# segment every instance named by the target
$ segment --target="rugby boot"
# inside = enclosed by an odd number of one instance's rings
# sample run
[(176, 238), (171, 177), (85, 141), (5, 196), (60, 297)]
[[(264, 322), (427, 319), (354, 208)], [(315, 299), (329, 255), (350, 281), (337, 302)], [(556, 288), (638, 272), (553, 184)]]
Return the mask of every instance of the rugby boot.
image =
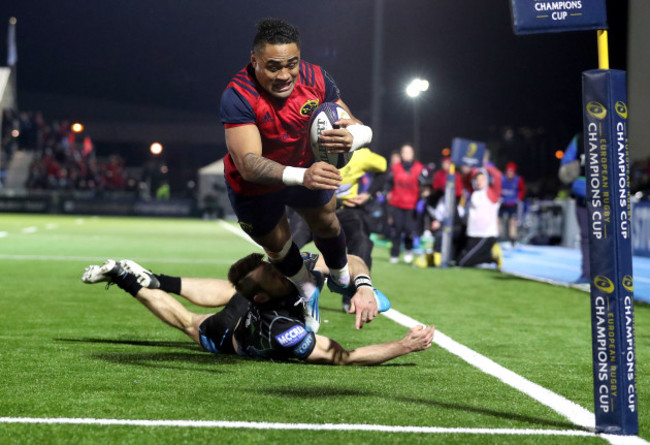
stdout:
[(152, 272), (146, 269), (134, 261), (126, 259), (122, 259), (117, 263), (127, 272), (136, 276), (136, 281), (142, 286), (151, 289), (156, 289), (160, 288), (160, 281), (156, 278)]
[(114, 260), (108, 259), (101, 265), (91, 265), (85, 268), (81, 280), (85, 283), (92, 284), (100, 282), (109, 282), (116, 276), (123, 272), (121, 266)]
[(320, 326), (320, 320), (321, 322), (319, 307), (319, 302), (320, 294), (324, 285), (324, 278), (321, 272), (317, 271), (312, 271), (311, 273), (316, 281), (316, 287), (311, 296), (307, 299), (302, 298), (302, 300), (305, 318), (305, 325), (307, 330), (312, 332), (317, 333)]

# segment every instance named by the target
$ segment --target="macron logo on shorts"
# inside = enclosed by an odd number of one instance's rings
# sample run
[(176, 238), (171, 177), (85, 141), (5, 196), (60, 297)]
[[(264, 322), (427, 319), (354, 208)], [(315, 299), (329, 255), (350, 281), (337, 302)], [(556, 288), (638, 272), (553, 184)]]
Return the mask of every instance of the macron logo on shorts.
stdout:
[(307, 334), (307, 332), (302, 325), (296, 325), (281, 334), (275, 336), (276, 340), (284, 347), (292, 346), (300, 342)]

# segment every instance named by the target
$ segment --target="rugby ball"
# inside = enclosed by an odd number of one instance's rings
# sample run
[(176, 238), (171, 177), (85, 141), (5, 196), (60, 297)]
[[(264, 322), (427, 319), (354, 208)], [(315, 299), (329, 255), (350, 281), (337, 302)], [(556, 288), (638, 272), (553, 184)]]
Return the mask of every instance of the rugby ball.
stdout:
[(322, 146), (319, 142), (319, 137), (324, 131), (340, 127), (333, 124), (340, 119), (349, 119), (350, 115), (340, 106), (332, 102), (325, 102), (315, 109), (311, 117), (309, 125), (310, 139), (311, 148), (317, 161), (324, 161), (334, 166), (339, 169), (345, 166), (351, 159), (353, 152), (339, 153), (328, 153), (327, 148)]

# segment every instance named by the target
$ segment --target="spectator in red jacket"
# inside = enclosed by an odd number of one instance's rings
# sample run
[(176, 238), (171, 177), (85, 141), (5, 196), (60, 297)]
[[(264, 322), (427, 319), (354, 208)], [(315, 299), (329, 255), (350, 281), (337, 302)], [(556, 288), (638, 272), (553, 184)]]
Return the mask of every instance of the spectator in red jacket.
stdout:
[[(525, 184), (523, 178), (516, 174), (517, 170), (517, 165), (513, 162), (507, 162), (505, 170), (505, 174), (502, 184), (501, 198), (502, 202), (499, 211), (499, 218), (498, 222), (499, 232), (499, 237), (502, 239), (507, 238), (511, 243), (514, 248), (517, 240), (517, 218), (519, 206), (525, 195)], [(507, 235), (503, 224), (507, 224)]]
[(390, 213), (393, 224), (391, 235), (392, 246), (390, 253), (390, 263), (398, 263), (400, 254), (402, 237), (404, 237), (405, 251), (403, 258), (406, 263), (411, 263), (413, 259), (412, 249), (413, 245), (413, 239), (416, 229), (416, 208), (420, 195), (420, 186), (423, 180), (424, 165), (415, 159), (414, 147), (406, 143), (400, 150), (400, 156), (401, 162), (395, 163), (391, 166), (390, 175), (388, 183), (392, 185), (388, 200)]

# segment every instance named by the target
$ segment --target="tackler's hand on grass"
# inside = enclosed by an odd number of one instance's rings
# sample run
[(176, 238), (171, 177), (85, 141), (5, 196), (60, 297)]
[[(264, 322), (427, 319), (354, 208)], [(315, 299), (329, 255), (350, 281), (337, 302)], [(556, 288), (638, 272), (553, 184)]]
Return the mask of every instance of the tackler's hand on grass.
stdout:
[(410, 352), (421, 351), (429, 348), (433, 340), (435, 330), (435, 326), (425, 326), (419, 325), (411, 328), (401, 342)]
[(357, 330), (361, 329), (365, 323), (371, 322), (378, 314), (378, 306), (374, 295), (373, 288), (366, 286), (362, 286), (357, 289), (357, 291), (351, 300), (350, 309), (350, 313), (356, 314), (355, 326)]

